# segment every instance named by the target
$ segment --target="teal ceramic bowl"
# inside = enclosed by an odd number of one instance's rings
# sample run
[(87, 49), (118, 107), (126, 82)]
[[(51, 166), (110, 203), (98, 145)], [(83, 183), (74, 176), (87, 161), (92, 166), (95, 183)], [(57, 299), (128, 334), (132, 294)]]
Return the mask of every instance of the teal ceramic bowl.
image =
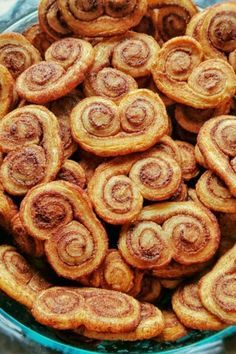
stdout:
[[(222, 339), (232, 334), (236, 333), (236, 327), (230, 327), (216, 333), (208, 331), (201, 332), (199, 331), (193, 331), (186, 337), (174, 343), (160, 343), (153, 341), (143, 341), (131, 343), (127, 342), (112, 342), (106, 341), (102, 342), (92, 341), (85, 341), (81, 339), (73, 337), (69, 332), (56, 332), (35, 322), (30, 313), (23, 307), (2, 293), (0, 293), (0, 327), (8, 331), (14, 336), (23, 337), (27, 340), (34, 341), (43, 346), (56, 350), (60, 352), (69, 354), (90, 353), (123, 353), (138, 354), (147, 353), (156, 354), (154, 353), (171, 354), (184, 353), (188, 354), (196, 353), (201, 354), (210, 352), (211, 348), (218, 347)], [(8, 32), (13, 31), (18, 32), (23, 32), (29, 26), (37, 22), (37, 10), (23, 18), (5, 30)], [(199, 0), (198, 4), (202, 6), (207, 6), (210, 2)]]

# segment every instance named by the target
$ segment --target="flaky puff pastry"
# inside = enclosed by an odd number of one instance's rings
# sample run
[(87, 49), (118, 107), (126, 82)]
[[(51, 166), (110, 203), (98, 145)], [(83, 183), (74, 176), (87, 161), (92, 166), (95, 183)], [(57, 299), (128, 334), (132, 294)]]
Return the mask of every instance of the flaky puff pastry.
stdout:
[(17, 213), (18, 209), (10, 197), (5, 194), (4, 191), (2, 184), (0, 184), (0, 225), (9, 232), (13, 231), (11, 225), (12, 219)]
[(176, 341), (186, 336), (187, 336), (188, 332), (184, 325), (181, 323), (176, 315), (173, 311), (174, 310), (163, 310), (162, 315), (163, 313), (164, 321), (164, 328), (161, 334), (157, 336), (154, 340), (162, 342), (171, 342)]
[(196, 185), (196, 190), (197, 196), (204, 205), (211, 210), (220, 212), (225, 213), (236, 213), (236, 199), (232, 195), (221, 179), (216, 176), (212, 171), (208, 170), (200, 177)]
[(211, 170), (215, 172), (218, 177), (221, 178), (228, 188), (233, 196), (236, 196), (236, 146), (235, 142), (236, 130), (236, 117), (234, 116), (226, 115), (213, 118), (206, 122), (201, 129), (198, 136), (197, 143), (199, 149), (202, 154), (207, 165)]
[(37, 48), (43, 59), (46, 51), (54, 41), (53, 38), (49, 37), (45, 32), (43, 32), (39, 24), (34, 24), (26, 29), (23, 33), (23, 34), (30, 43), (36, 48)]
[(67, 94), (83, 81), (94, 60), (94, 53), (91, 44), (83, 40), (72, 38), (65, 38), (54, 43), (48, 48), (45, 54), (45, 60), (46, 60), (32, 66), (23, 72), (18, 78), (16, 82), (16, 89), (19, 96), (30, 102), (38, 104), (43, 104), (57, 99)]
[(199, 168), (198, 168), (195, 156), (194, 146), (189, 143), (182, 141), (175, 141), (178, 147), (181, 157), (181, 165), (183, 178), (186, 182), (193, 178), (197, 176), (199, 172)]
[(188, 265), (205, 262), (212, 258), (216, 252), (218, 248), (220, 240), (220, 230), (216, 219), (213, 214), (203, 207), (193, 202), (166, 202), (144, 207), (135, 221), (122, 227), (118, 244), (119, 249), (126, 262), (140, 269), (160, 269), (168, 265), (172, 259), (181, 264), (186, 265), (186, 271)]
[(230, 64), (233, 68), (236, 73), (236, 49), (230, 53), (229, 56), (229, 62)]
[(218, 318), (206, 309), (203, 305), (200, 298), (199, 294), (198, 283), (191, 283), (180, 287), (177, 289), (172, 298), (172, 303), (173, 309), (179, 319), (186, 327), (195, 329), (204, 330), (214, 330), (216, 331), (224, 328), (225, 324)]
[(48, 282), (20, 255), (14, 247), (5, 245), (1, 245), (0, 248), (0, 289), (13, 299), (31, 309), (35, 301), (37, 296), (41, 291), (53, 286)]
[(77, 1), (73, 0), (57, 0), (58, 6), (66, 22), (73, 32), (82, 36), (94, 37), (99, 36), (112, 36), (124, 33), (131, 28), (136, 26), (140, 21), (146, 12), (147, 10), (147, 0), (133, 0), (129, 1), (123, 0), (119, 1), (99, 0), (94, 1), (90, 0), (85, 3), (81, 0)]
[(71, 129), (74, 140), (85, 150), (99, 156), (117, 156), (145, 150), (157, 143), (168, 130), (168, 120), (165, 106), (157, 94), (145, 89), (140, 89), (128, 93), (121, 101), (118, 106), (110, 100), (99, 97), (86, 98), (73, 109), (71, 116)]
[(100, 332), (121, 333), (134, 330), (140, 322), (141, 318), (141, 305), (137, 300), (126, 294), (112, 290), (98, 289), (92, 288), (55, 287), (41, 292), (35, 301), (32, 313), (36, 320), (41, 323), (57, 329), (76, 329), (83, 325), (89, 330)]
[(59, 180), (63, 180), (74, 184), (82, 188), (83, 190), (86, 186), (86, 176), (85, 171), (82, 166), (78, 163), (76, 161), (67, 159), (63, 164), (57, 176), (58, 181)]
[(174, 37), (181, 36), (185, 35), (186, 28), (188, 24), (191, 19), (198, 11), (197, 7), (192, 0), (148, 0), (148, 4), (150, 9), (151, 16), (155, 32), (154, 36), (159, 43), (162, 44), (170, 39)]
[(20, 196), (26, 194), (29, 189), (37, 184), (54, 180), (63, 162), (63, 153), (59, 130), (59, 125), (56, 117), (49, 110), (42, 106), (34, 105), (29, 105), (13, 111), (4, 117), (0, 122), (0, 150), (7, 154), (0, 168), (1, 181), (5, 190), (12, 195)]
[(116, 334), (108, 333), (103, 332), (103, 333), (88, 330), (83, 327), (81, 329), (75, 330), (75, 333), (85, 336), (85, 337), (102, 340), (108, 340), (133, 341), (150, 339), (161, 333), (164, 327), (164, 322), (162, 312), (158, 308), (151, 304), (143, 302), (145, 303), (141, 303), (141, 320), (139, 324), (136, 329), (131, 332), (120, 333)]
[(182, 176), (181, 169), (177, 162), (171, 156), (164, 152), (154, 148), (153, 150), (141, 154), (137, 154), (122, 158), (117, 158), (100, 165), (95, 172), (88, 184), (88, 192), (95, 209), (99, 216), (109, 223), (114, 224), (122, 224), (134, 220), (142, 209), (143, 199), (160, 201), (168, 199), (175, 194), (182, 182)]
[(203, 304), (207, 309), (209, 311), (219, 318), (224, 322), (228, 324), (236, 324), (236, 307), (235, 298), (236, 276), (236, 271), (235, 267), (236, 259), (236, 244), (234, 247), (221, 257), (211, 271), (204, 276), (201, 280), (199, 285), (200, 297)]
[(203, 61), (203, 51), (201, 45), (194, 39), (188, 36), (183, 36), (172, 39), (165, 43), (158, 55), (152, 70), (153, 78), (158, 88), (169, 97), (177, 102), (196, 108), (202, 109), (213, 108), (230, 99), (235, 94), (236, 78), (233, 68), (225, 61), (221, 59), (212, 59)]
[(140, 293), (137, 296), (138, 300), (144, 302), (155, 303), (160, 296), (162, 288), (160, 280), (150, 275), (146, 274), (143, 278), (142, 281), (142, 285)]
[(11, 109), (15, 102), (15, 97), (14, 80), (12, 76), (6, 67), (0, 64), (0, 88), (1, 86), (0, 95), (0, 119), (2, 119)]
[(6, 66), (9, 71), (14, 79), (15, 79), (23, 72), (32, 65), (41, 61), (41, 56), (39, 52), (22, 34), (16, 33), (5, 33), (0, 35), (0, 64)]

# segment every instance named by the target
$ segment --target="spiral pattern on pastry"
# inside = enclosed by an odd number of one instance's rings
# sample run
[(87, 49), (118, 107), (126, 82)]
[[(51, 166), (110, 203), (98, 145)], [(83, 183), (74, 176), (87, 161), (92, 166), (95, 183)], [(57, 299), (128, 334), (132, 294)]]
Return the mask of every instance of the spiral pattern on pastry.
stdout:
[(32, 66), (23, 72), (18, 78), (16, 82), (16, 89), (19, 96), (30, 102), (38, 104), (44, 104), (66, 95), (84, 80), (86, 74), (93, 62), (94, 58), (94, 53), (91, 44), (80, 39), (72, 38), (65, 38), (54, 43), (49, 47), (45, 54), (45, 60), (46, 60)]
[(1, 227), (5, 229), (6, 231), (10, 232), (12, 231), (12, 227), (11, 223), (13, 218), (16, 214), (18, 210), (17, 206), (14, 203), (10, 197), (5, 194), (3, 188), (2, 183), (0, 186), (0, 223)]
[(208, 208), (214, 211), (222, 212), (227, 213), (236, 213), (236, 200), (229, 191), (222, 181), (211, 171), (206, 171), (199, 179), (196, 185), (196, 189), (197, 195), (201, 202)]
[(22, 34), (16, 33), (6, 33), (0, 35), (0, 64), (4, 65), (9, 71), (14, 79), (15, 79), (23, 72), (32, 65), (41, 61), (41, 56), (39, 52)]
[(3, 162), (0, 169), (1, 179), (4, 188), (9, 194), (16, 195), (24, 195), (32, 187), (39, 183), (47, 182), (55, 178), (62, 164), (63, 154), (61, 141), (59, 133), (59, 126), (56, 117), (49, 111), (45, 107), (33, 105), (29, 105), (15, 110), (4, 117), (0, 122), (0, 145), (1, 149), (4, 153), (8, 153)]
[(12, 219), (11, 222), (11, 229), (14, 243), (20, 251), (24, 254), (34, 257), (42, 257), (44, 254), (44, 242), (36, 239), (27, 234), (27, 233), (20, 219), (19, 214), (18, 212)]
[(15, 96), (14, 89), (14, 81), (10, 73), (6, 67), (0, 64), (0, 119), (2, 119), (11, 109), (14, 103), (14, 94)]
[(49, 110), (53, 112), (57, 118), (59, 122), (61, 139), (62, 139), (64, 151), (64, 157), (69, 158), (76, 150), (78, 146), (72, 137), (71, 130), (70, 116), (73, 109), (84, 97), (80, 91), (75, 89), (67, 95), (55, 101), (50, 102), (47, 106)]
[(170, 263), (165, 266), (158, 269), (156, 269), (152, 270), (152, 275), (153, 275), (159, 278), (164, 278), (172, 280), (172, 279), (181, 278), (185, 278), (190, 277), (199, 272), (200, 272), (209, 266), (210, 262), (205, 262), (196, 264), (184, 265), (176, 262), (172, 260)]
[(143, 33), (138, 34), (133, 32), (128, 32), (119, 42), (114, 48), (111, 61), (112, 61), (112, 66), (117, 69), (130, 75), (135, 78), (143, 77), (147, 76), (151, 74), (151, 68), (157, 54), (160, 49), (159, 45), (156, 42), (152, 37), (147, 35)]
[(156, 222), (144, 220), (142, 221), (138, 221), (130, 225), (128, 224), (123, 226), (120, 235), (118, 243), (118, 247), (120, 251), (126, 262), (135, 267), (139, 269), (153, 269), (157, 268), (162, 267), (170, 263), (172, 256), (172, 251), (171, 247), (168, 242), (166, 233), (162, 229)]
[(64, 37), (67, 37), (71, 35), (71, 31), (64, 20), (62, 15), (60, 11), (59, 10), (58, 5), (56, 0), (41, 0), (39, 4), (38, 13), (39, 22), (42, 29), (47, 35), (55, 40), (58, 40)]
[(186, 35), (192, 37), (198, 41), (199, 41), (200, 37), (200, 31), (204, 18), (206, 14), (207, 10), (203, 11), (201, 11), (194, 15), (191, 19), (187, 26), (186, 31)]
[[(20, 303), (31, 309), (36, 298), (39, 293), (43, 290), (48, 288), (52, 285), (45, 280), (44, 280), (36, 270), (32, 268), (30, 264), (18, 253), (14, 247), (5, 245), (1, 245), (0, 248), (0, 289), (6, 293), (6, 294)], [(37, 276), (37, 288), (36, 286), (35, 279)]]
[(181, 163), (181, 156), (180, 151), (176, 142), (170, 136), (166, 135), (164, 136), (163, 136), (155, 146), (154, 149), (156, 149), (169, 155), (174, 159), (175, 159), (180, 166)]
[(236, 274), (235, 270), (236, 252), (236, 244), (232, 249), (231, 249), (224, 255), (220, 258), (212, 270), (203, 277), (200, 282), (200, 297), (203, 304), (208, 310), (219, 318), (224, 322), (228, 324), (236, 324), (236, 306), (235, 302), (236, 290)]
[(203, 305), (200, 298), (198, 290), (198, 283), (191, 283), (180, 287), (179, 287), (172, 297), (172, 303), (173, 309), (179, 319), (186, 327), (201, 330), (213, 330), (217, 331), (225, 327), (225, 324), (219, 319), (215, 316), (210, 313)]
[(136, 329), (130, 332), (120, 333), (113, 333), (97, 332), (93, 331), (83, 328), (76, 330), (75, 333), (81, 334), (86, 337), (91, 338), (102, 340), (108, 340), (133, 341), (149, 339), (154, 337), (163, 331), (164, 324), (163, 317), (161, 311), (156, 307), (151, 304), (147, 303), (141, 303), (141, 320), (139, 324)]
[(176, 0), (148, 0), (149, 6), (152, 11), (152, 17), (153, 23), (155, 30), (155, 36), (158, 42), (162, 43), (167, 41), (172, 38), (178, 36), (182, 36), (185, 34), (186, 28), (188, 24), (191, 19), (198, 11), (196, 5), (190, 0), (184, 0), (180, 1)]
[(62, 14), (66, 22), (73, 32), (82, 36), (94, 37), (99, 36), (112, 36), (124, 33), (132, 27), (135, 27), (140, 21), (146, 12), (147, 8), (147, 0), (132, 0), (127, 2), (126, 0), (113, 1), (105, 0), (86, 1), (80, 0), (79, 1), (73, 0), (58, 0), (57, 3)]
[(152, 69), (153, 78), (159, 90), (175, 101), (195, 108), (204, 109), (217, 107), (222, 103), (229, 100), (234, 94), (236, 77), (233, 68), (225, 61), (217, 58), (203, 61), (203, 53), (201, 45), (194, 39), (187, 36), (183, 36), (172, 39), (165, 43), (157, 56), (156, 61)]
[(71, 117), (71, 124), (72, 134), (75, 140), (83, 149), (99, 156), (110, 156), (125, 155), (134, 152), (146, 150), (157, 142), (167, 132), (168, 126), (168, 121), (165, 106), (157, 95), (148, 90), (140, 89), (131, 92), (124, 97), (118, 106), (110, 100), (98, 97), (93, 97), (85, 99), (74, 108)]
[(138, 301), (153, 303), (158, 299), (161, 293), (161, 291), (162, 287), (160, 282), (157, 278), (150, 275), (145, 275), (142, 280), (142, 287), (140, 292), (137, 297), (140, 300)]
[(217, 57), (225, 60), (227, 59), (226, 54), (236, 49), (235, 37), (236, 19), (236, 6), (235, 2), (224, 2), (216, 5), (208, 9), (203, 19), (202, 25), (200, 27), (199, 37), (199, 41), (201, 44), (206, 58), (215, 58)]
[(50, 37), (44, 32), (42, 30), (39, 24), (35, 24), (31, 26), (24, 31), (23, 34), (28, 41), (39, 51), (42, 57), (44, 57), (46, 51), (54, 41), (51, 37)]
[(199, 169), (196, 162), (194, 146), (186, 142), (182, 141), (176, 141), (178, 147), (180, 152), (181, 158), (181, 165), (183, 178), (186, 182), (193, 178), (197, 176), (199, 172)]
[(207, 165), (226, 185), (229, 189), (232, 195), (236, 197), (236, 164), (235, 160), (236, 154), (236, 117), (228, 115), (213, 118), (206, 122), (201, 129), (198, 136), (198, 147), (203, 156), (206, 161)]
[(188, 333), (186, 328), (184, 326), (179, 320), (178, 318), (173, 311), (174, 310), (166, 310), (162, 311), (163, 316), (165, 325), (163, 330), (162, 333), (155, 338), (156, 341), (165, 342), (172, 342), (176, 341), (181, 338), (185, 337)]
[(229, 62), (230, 64), (233, 68), (236, 73), (236, 49), (230, 53), (229, 56)]
[(36, 300), (32, 312), (37, 321), (41, 323), (57, 329), (75, 329), (83, 324), (87, 329), (102, 332), (119, 333), (133, 330), (137, 327), (140, 321), (141, 311), (139, 302), (130, 296), (116, 291), (90, 288), (77, 288), (55, 287), (40, 293)]
[(86, 185), (86, 177), (85, 172), (81, 165), (78, 163), (72, 160), (66, 160), (62, 166), (57, 176), (58, 181), (59, 180), (63, 180), (74, 184), (84, 189)]
[(189, 132), (196, 134), (200, 131), (200, 129), (204, 123), (208, 120), (213, 117), (215, 117), (229, 113), (231, 104), (231, 100), (228, 101), (223, 103), (219, 106), (215, 108), (211, 108), (204, 110), (193, 108), (188, 106), (180, 105), (176, 105), (175, 112), (175, 118), (179, 125), (184, 129)]

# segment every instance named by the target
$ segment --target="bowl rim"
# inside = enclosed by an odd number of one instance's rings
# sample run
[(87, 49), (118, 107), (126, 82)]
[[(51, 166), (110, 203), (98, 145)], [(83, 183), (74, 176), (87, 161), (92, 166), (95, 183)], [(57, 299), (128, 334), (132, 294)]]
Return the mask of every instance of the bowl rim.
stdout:
[[(91, 351), (88, 349), (80, 348), (66, 343), (62, 343), (54, 339), (50, 338), (45, 335), (38, 332), (28, 327), (21, 322), (17, 320), (0, 307), (0, 314), (6, 321), (6, 326), (9, 321), (9, 328), (12, 323), (13, 325), (13, 334), (18, 332), (22, 334), (26, 338), (31, 341), (33, 341), (45, 347), (56, 350), (59, 350), (64, 353), (71, 354), (88, 354), (101, 353), (95, 350)], [(153, 350), (152, 354), (162, 353), (167, 354), (183, 353), (190, 354), (190, 350), (198, 348), (202, 345), (213, 343), (213, 341), (222, 340), (223, 338), (236, 333), (236, 326), (230, 326), (196, 342), (176, 349), (166, 350), (159, 352)], [(14, 32), (16, 26), (22, 26), (32, 20), (35, 20), (38, 16), (38, 11), (36, 10), (23, 17), (19, 20), (15, 22), (7, 28), (1, 33)], [(0, 327), (1, 325), (1, 317), (0, 319)], [(106, 352), (108, 354), (110, 353)]]

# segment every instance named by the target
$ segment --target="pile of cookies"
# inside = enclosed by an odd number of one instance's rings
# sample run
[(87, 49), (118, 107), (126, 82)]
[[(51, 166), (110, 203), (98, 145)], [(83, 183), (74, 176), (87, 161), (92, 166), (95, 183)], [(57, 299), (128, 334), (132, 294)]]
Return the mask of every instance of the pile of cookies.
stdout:
[[(7, 244), (0, 246), (0, 289), (27, 308), (38, 322), (58, 330), (71, 330), (75, 335), (100, 340), (134, 341), (148, 339), (159, 341), (175, 341), (187, 335), (191, 329), (216, 331), (236, 323), (236, 241), (236, 105), (234, 96), (236, 92), (236, 2), (223, 2), (201, 12), (191, 0), (40, 0), (38, 15), (39, 22), (22, 33), (5, 33), (0, 36), (0, 224), (9, 235)], [(37, 269), (35, 259), (40, 259), (41, 270)], [(160, 301), (170, 295), (170, 301)]]

